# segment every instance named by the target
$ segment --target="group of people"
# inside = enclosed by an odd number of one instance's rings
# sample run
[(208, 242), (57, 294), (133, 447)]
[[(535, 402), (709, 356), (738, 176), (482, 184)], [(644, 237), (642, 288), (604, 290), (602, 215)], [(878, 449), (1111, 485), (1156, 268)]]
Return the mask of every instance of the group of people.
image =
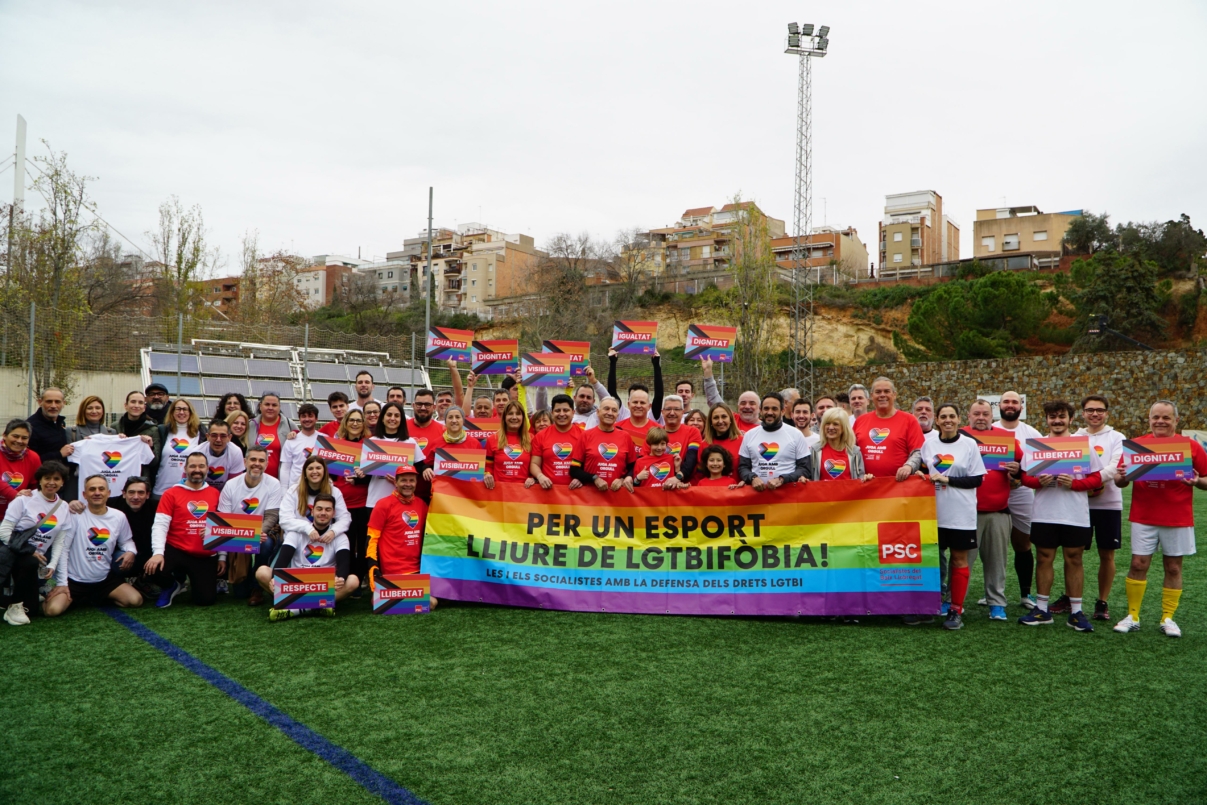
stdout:
[[(770, 494), (787, 484), (920, 477), (934, 483), (943, 596), (942, 627), (961, 629), (972, 567), (980, 556), (989, 619), (1007, 621), (1006, 576), (1010, 550), (1021, 593), (1021, 625), (1049, 625), (1061, 613), (1077, 632), (1093, 632), (1092, 620), (1110, 621), (1109, 603), (1122, 530), (1123, 436), (1109, 425), (1108, 399), (1092, 394), (1079, 402), (1083, 427), (1072, 433), (1078, 410), (1066, 400), (1044, 402), (1046, 436), (1086, 435), (1093, 449), (1088, 473), (1034, 476), (1023, 469), (1028, 440), (1045, 436), (1022, 419), (1023, 397), (1010, 390), (1000, 396), (997, 422), (991, 402), (979, 398), (966, 408), (921, 396), (909, 411), (898, 409), (896, 385), (885, 376), (837, 395), (805, 400), (797, 391), (740, 393), (733, 409), (721, 397), (708, 360), (702, 362), (705, 411), (695, 407), (696, 383), (683, 379), (665, 394), (659, 355), (652, 356), (652, 386), (631, 382), (623, 403), (617, 389), (615, 352), (610, 352), (606, 386), (588, 365), (584, 382), (568, 394), (526, 389), (510, 374), (488, 394), (474, 394), (480, 378), (470, 373), (464, 384), (451, 361), (452, 390), (419, 389), (408, 402), (406, 389), (392, 386), (380, 402), (371, 372), (357, 375), (354, 400), (337, 391), (326, 400), (331, 420), (320, 428), (317, 405), (301, 404), (296, 425), (283, 416), (278, 395), (264, 394), (254, 412), (241, 394), (223, 397), (216, 417), (204, 425), (187, 399), (173, 400), (160, 384), (128, 395), (117, 429), (106, 428), (104, 402), (93, 396), (81, 402), (74, 427), (65, 424), (62, 391), (47, 388), (31, 418), (7, 423), (0, 452), (0, 541), (9, 547), (7, 623), (23, 626), (33, 611), (56, 616), (75, 603), (138, 606), (149, 596), (166, 608), (187, 588), (195, 605), (213, 604), (221, 591), (242, 590), (253, 607), (273, 593), (275, 568), (329, 566), (335, 569), (336, 600), (360, 596), (382, 574), (418, 573), (436, 450), (466, 445), (486, 450), (485, 488), (507, 483), (618, 493), (643, 488), (715, 487), (719, 495), (743, 487)], [(1207, 488), (1207, 452), (1187, 437), (1194, 472), (1181, 481), (1136, 481), (1131, 503), (1132, 558), (1126, 584), (1128, 614), (1113, 627), (1119, 633), (1137, 631), (1151, 558), (1160, 547), (1165, 565), (1159, 630), (1176, 638), (1182, 557), (1195, 553), (1192, 489)], [(320, 433), (356, 443), (366, 438), (413, 443), (415, 461), (401, 466), (393, 479), (353, 471), (333, 476), (314, 450)], [(264, 515), (260, 553), (230, 556), (204, 549), (205, 515), (208, 511)], [(1177, 436), (1177, 405), (1160, 399), (1149, 408), (1149, 433), (1134, 441)], [(1012, 456), (986, 471), (977, 436), (1014, 436)], [(1100, 561), (1094, 609), (1083, 608), (1083, 554), (1096, 543)], [(1055, 555), (1063, 555), (1064, 594), (1053, 597)], [(269, 608), (273, 621), (297, 617), (300, 610)], [(904, 617), (910, 626), (934, 621), (934, 612)]]

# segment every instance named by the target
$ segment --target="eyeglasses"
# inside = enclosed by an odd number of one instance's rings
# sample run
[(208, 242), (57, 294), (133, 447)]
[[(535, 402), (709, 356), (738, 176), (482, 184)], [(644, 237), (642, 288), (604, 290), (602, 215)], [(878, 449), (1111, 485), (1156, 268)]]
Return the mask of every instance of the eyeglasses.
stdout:
[(1091, 414), (1106, 414), (1108, 409), (1104, 408), (1084, 408), (1082, 413)]

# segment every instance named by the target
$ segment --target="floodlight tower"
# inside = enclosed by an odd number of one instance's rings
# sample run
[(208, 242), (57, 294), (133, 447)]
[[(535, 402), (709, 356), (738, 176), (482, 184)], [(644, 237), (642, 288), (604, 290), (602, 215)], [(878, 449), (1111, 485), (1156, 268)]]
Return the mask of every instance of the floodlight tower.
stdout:
[(828, 53), (829, 26), (822, 26), (815, 31), (813, 24), (800, 25), (789, 22), (786, 52), (799, 58), (794, 220), (793, 277), (793, 383), (807, 400), (815, 399), (813, 363), (812, 357), (813, 289), (807, 265), (807, 239), (811, 231), (812, 209), (811, 61)]

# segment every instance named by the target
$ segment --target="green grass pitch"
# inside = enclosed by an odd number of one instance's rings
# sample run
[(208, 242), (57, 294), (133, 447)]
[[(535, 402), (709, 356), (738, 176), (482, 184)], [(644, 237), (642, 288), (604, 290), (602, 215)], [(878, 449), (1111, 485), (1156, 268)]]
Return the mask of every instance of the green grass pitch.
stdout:
[[(1028, 629), (1012, 622), (988, 622), (986, 610), (971, 603), (966, 627), (956, 634), (875, 617), (855, 626), (785, 619), (677, 618), (452, 606), (421, 617), (372, 617), (368, 598), (341, 608), (339, 617), (269, 624), (264, 611), (224, 597), (214, 609), (193, 609), (185, 596), (166, 612), (147, 606), (132, 613), (146, 625), (431, 803), (1199, 803), (1207, 801), (1207, 555), (1202, 551), (1185, 565), (1186, 590), (1177, 618), (1187, 636), (1175, 641), (1157, 633), (1161, 571), (1153, 564), (1140, 633), (1119, 636), (1097, 621), (1094, 634), (1078, 634), (1062, 625)], [(331, 805), (381, 801), (98, 611), (80, 611), (18, 629), (0, 623), (0, 665), (7, 683), (0, 705), (6, 756), (0, 772), (0, 803), (321, 803)], [(1123, 581), (1129, 554), (1125, 542), (1110, 603), (1114, 619), (1127, 613)], [(1091, 551), (1086, 560), (1086, 599), (1094, 598), (1098, 557)], [(1207, 496), (1196, 494), (1197, 522), (1207, 523)], [(978, 563), (968, 599), (982, 594)], [(1012, 570), (1007, 591), (1018, 598)]]

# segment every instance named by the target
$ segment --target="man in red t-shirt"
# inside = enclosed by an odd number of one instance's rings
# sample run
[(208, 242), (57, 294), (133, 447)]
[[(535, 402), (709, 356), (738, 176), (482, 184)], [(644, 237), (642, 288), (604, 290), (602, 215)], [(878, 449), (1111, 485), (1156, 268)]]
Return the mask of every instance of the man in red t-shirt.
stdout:
[(343, 392), (335, 391), (328, 395), (327, 402), (332, 421), (326, 423), (319, 429), (322, 434), (329, 436), (335, 435), (347, 411), (348, 405), (348, 396)]
[(530, 472), (543, 489), (550, 489), (554, 485), (567, 485), (571, 490), (582, 487), (582, 481), (571, 476), (571, 469), (577, 455), (582, 455), (580, 446), (584, 430), (573, 425), (574, 403), (568, 394), (558, 394), (551, 399), (551, 413), (554, 424), (533, 437)]
[(924, 442), (924, 436), (916, 418), (909, 413), (897, 409), (895, 405), (897, 394), (894, 383), (886, 377), (879, 377), (872, 385), (871, 393), (875, 409), (853, 421), (853, 427), (857, 444), (863, 454), (867, 473), (877, 477), (895, 477), (897, 481), (904, 481), (921, 466), (920, 450)]
[[(1207, 453), (1195, 439), (1177, 436), (1178, 412), (1174, 402), (1159, 399), (1150, 408), (1149, 417), (1150, 433), (1124, 442), (1125, 454), (1114, 474), (1114, 484), (1123, 489), (1131, 482), (1127, 475), (1132, 474), (1135, 482), (1130, 511), (1132, 559), (1126, 582), (1129, 614), (1114, 627), (1115, 632), (1126, 633), (1140, 629), (1140, 608), (1147, 584), (1146, 576), (1158, 544), (1163, 552), (1164, 575), (1160, 630), (1169, 637), (1182, 637), (1181, 630), (1173, 620), (1183, 588), (1182, 575), (1183, 556), (1196, 554), (1193, 507), (1193, 489), (1207, 489)], [(1144, 481), (1142, 475), (1143, 469), (1135, 470), (1125, 465), (1127, 448), (1136, 448), (1133, 452), (1162, 449), (1171, 452), (1173, 447), (1189, 450), (1192, 468), (1188, 476), (1180, 480)], [(1159, 447), (1145, 447), (1154, 439), (1179, 439), (1183, 444), (1163, 444)]]
[(758, 393), (753, 391), (745, 391), (738, 397), (736, 425), (742, 434), (760, 426), (759, 410), (761, 402)]
[(168, 608), (183, 588), (173, 575), (176, 570), (183, 570), (190, 580), (193, 605), (207, 606), (216, 603), (217, 577), (225, 571), (226, 553), (217, 554), (203, 547), (207, 513), (219, 511), (220, 490), (207, 484), (208, 462), (204, 454), (195, 451), (186, 458), (184, 482), (173, 486), (160, 498), (152, 528), (152, 556), (144, 565), (144, 573), (163, 590), (155, 605), (160, 608)]
[[(371, 588), (375, 589), (378, 575), (413, 574), (420, 572), (422, 545), (428, 507), (415, 494), (418, 476), (414, 466), (409, 464), (398, 467), (395, 477), (395, 489), (391, 496), (380, 501), (373, 509), (368, 526), (367, 564)], [(438, 601), (432, 596), (430, 606), (435, 607)]]
[[(983, 483), (977, 489), (977, 537), (978, 551), (983, 563), (985, 602), (990, 606), (990, 620), (1007, 621), (1005, 591), (1006, 565), (1011, 539), (1012, 521), (1008, 506), (1012, 477), (1019, 476), (1023, 451), (1015, 438), (1009, 460), (1000, 464), (999, 469), (986, 472)], [(992, 404), (979, 398), (969, 409), (969, 428), (963, 431), (977, 441), (983, 457), (994, 447), (981, 443), (978, 437), (988, 435), (1000, 437), (1013, 436), (1012, 432), (993, 426)]]
[(608, 397), (601, 402), (597, 411), (599, 426), (583, 431), (576, 458), (580, 466), (571, 465), (571, 474), (585, 485), (591, 484), (601, 491), (618, 491), (622, 486), (632, 491), (632, 481), (630, 468), (636, 458), (629, 435), (615, 428), (620, 411), (618, 400)]
[(668, 479), (664, 484), (664, 488), (673, 489), (688, 486), (695, 473), (699, 450), (704, 439), (696, 427), (682, 424), (685, 411), (684, 403), (678, 395), (669, 395), (664, 399), (662, 411), (669, 451), (678, 461), (678, 469), (672, 479)]

